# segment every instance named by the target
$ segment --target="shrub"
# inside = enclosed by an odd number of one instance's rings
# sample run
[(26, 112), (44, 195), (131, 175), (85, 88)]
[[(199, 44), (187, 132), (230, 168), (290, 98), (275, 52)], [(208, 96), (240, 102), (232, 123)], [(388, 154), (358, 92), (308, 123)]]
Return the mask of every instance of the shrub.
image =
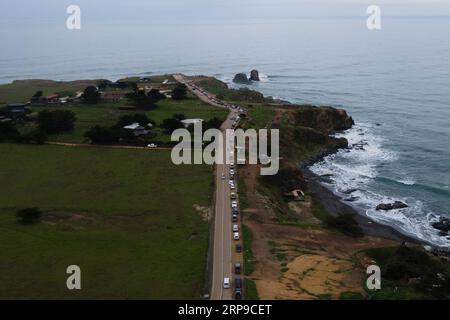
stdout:
[(91, 104), (96, 104), (100, 102), (101, 97), (100, 93), (97, 88), (98, 87), (92, 86), (88, 86), (84, 91), (82, 96), (85, 102)]
[(118, 131), (113, 128), (97, 126), (95, 126), (85, 133), (85, 137), (86, 137), (91, 140), (92, 144), (113, 144), (118, 142), (120, 138), (120, 133), (119, 135)]
[(186, 85), (182, 84), (178, 84), (172, 91), (172, 99), (177, 100), (182, 100), (186, 98), (187, 93), (187, 89)]
[(39, 222), (41, 217), (41, 212), (39, 208), (34, 207), (32, 208), (27, 208), (19, 210), (16, 213), (16, 217), (20, 223), (25, 224), (31, 224)]
[(56, 110), (52, 111), (46, 110), (42, 110), (44, 111), (39, 112), (37, 121), (40, 129), (44, 132), (50, 134), (56, 134), (73, 131), (74, 127), (74, 123), (76, 119), (75, 115), (72, 111), (64, 110)]
[(338, 230), (346, 235), (354, 237), (361, 237), (364, 235), (362, 230), (359, 226), (357, 222), (354, 218), (352, 214), (344, 214), (336, 217), (330, 216), (325, 217), (325, 224), (329, 226)]

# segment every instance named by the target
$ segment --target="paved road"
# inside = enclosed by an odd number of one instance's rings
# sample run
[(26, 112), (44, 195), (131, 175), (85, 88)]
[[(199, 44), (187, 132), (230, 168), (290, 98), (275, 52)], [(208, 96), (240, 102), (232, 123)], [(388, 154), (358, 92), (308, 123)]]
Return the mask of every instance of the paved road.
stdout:
[[(229, 184), (229, 176), (230, 166), (226, 164), (217, 164), (215, 172), (215, 185), (216, 183), (215, 198), (214, 233), (213, 256), (212, 285), (210, 295), (211, 299), (216, 300), (230, 300), (233, 296), (233, 266), (234, 262), (243, 260), (241, 256), (233, 252), (234, 245), (239, 242), (233, 240), (232, 226), (231, 201), (231, 192)], [(203, 102), (219, 107), (227, 108), (231, 111), (221, 127), (224, 138), (223, 146), (226, 147), (225, 140), (225, 129), (231, 129), (234, 121), (231, 119), (238, 115), (237, 111), (229, 106), (218, 100), (214, 96), (200, 88), (190, 84), (183, 75), (174, 75), (175, 79), (180, 82), (185, 83), (190, 91), (198, 96)], [(230, 278), (232, 288), (226, 289), (223, 288), (223, 281), (225, 277)], [(225, 175), (226, 179), (222, 179), (222, 175)], [(228, 155), (225, 149), (223, 154)], [(232, 191), (237, 194), (236, 190)]]

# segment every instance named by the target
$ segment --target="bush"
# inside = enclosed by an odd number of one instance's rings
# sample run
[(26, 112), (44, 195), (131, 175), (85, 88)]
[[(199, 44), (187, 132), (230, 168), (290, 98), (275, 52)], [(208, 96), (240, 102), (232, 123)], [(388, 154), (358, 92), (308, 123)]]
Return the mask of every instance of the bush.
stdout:
[(39, 222), (41, 217), (41, 212), (39, 208), (33, 207), (35, 208), (27, 208), (19, 210), (16, 213), (16, 217), (19, 222), (23, 224), (31, 224)]
[(152, 110), (156, 108), (156, 100), (153, 98), (149, 96), (144, 94), (143, 92), (135, 91), (136, 92), (128, 93), (126, 97), (130, 100), (132, 105), (139, 109), (146, 110)]
[(73, 131), (74, 127), (74, 123), (76, 119), (75, 115), (72, 111), (64, 110), (56, 110), (52, 111), (46, 110), (42, 110), (44, 111), (39, 112), (37, 121), (40, 129), (44, 132), (48, 134), (56, 134)]
[(86, 137), (91, 140), (91, 143), (96, 144), (113, 144), (119, 142), (120, 136), (119, 132), (113, 128), (97, 126), (95, 126), (85, 133), (85, 137)]
[(184, 128), (184, 124), (182, 123), (180, 119), (179, 119), (174, 116), (173, 118), (164, 119), (161, 125), (161, 126), (167, 134), (172, 134), (173, 131), (177, 129)]
[(390, 297), (397, 298), (396, 292), (409, 292), (415, 296), (438, 299), (450, 299), (450, 265), (448, 261), (432, 257), (422, 249), (402, 246), (400, 247), (370, 249), (366, 251), (369, 256), (375, 260), (380, 267), (382, 272), (382, 276), (386, 281), (380, 293), (373, 298), (384, 298), (384, 295), (394, 292)]
[(346, 235), (354, 237), (361, 237), (364, 235), (362, 230), (359, 226), (357, 222), (354, 218), (352, 214), (344, 214), (336, 217), (330, 216), (325, 217), (325, 224), (340, 231), (341, 232)]
[(17, 140), (18, 139), (20, 135), (18, 131), (12, 122), (0, 122), (0, 142), (13, 141)]
[(186, 98), (187, 93), (187, 89), (186, 85), (182, 84), (178, 84), (172, 91), (172, 99), (177, 100), (182, 100)]
[(84, 91), (82, 96), (85, 102), (91, 104), (96, 104), (100, 102), (101, 98), (100, 92), (98, 91), (97, 87), (93, 86), (88, 86)]
[(47, 134), (43, 131), (39, 129), (37, 129), (33, 131), (28, 133), (22, 134), (17, 140), (18, 143), (30, 144), (34, 143), (35, 144), (44, 144), (47, 140)]
[(150, 123), (155, 124), (155, 122), (150, 119), (143, 113), (135, 113), (137, 114), (133, 114), (125, 115), (121, 116), (118, 121), (117, 124), (118, 127), (123, 128), (123, 127), (134, 123), (138, 123), (142, 126), (146, 126)]

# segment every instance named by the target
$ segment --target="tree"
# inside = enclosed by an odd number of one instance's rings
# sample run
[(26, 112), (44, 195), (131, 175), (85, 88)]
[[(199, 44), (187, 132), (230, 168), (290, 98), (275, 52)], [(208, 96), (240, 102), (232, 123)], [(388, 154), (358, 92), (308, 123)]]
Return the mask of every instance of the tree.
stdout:
[(110, 80), (102, 79), (97, 82), (97, 86), (100, 90), (104, 90), (108, 87), (112, 85), (112, 82)]
[(175, 114), (174, 113), (173, 118), (182, 121), (180, 120), (185, 120), (186, 118), (187, 117), (183, 114)]
[(85, 102), (89, 103), (90, 104), (95, 104), (100, 102), (101, 95), (96, 86), (88, 86), (84, 91), (82, 96)]
[(172, 91), (172, 99), (177, 100), (182, 100), (186, 98), (187, 93), (187, 89), (186, 85), (182, 84), (178, 84)]
[(37, 91), (33, 96), (33, 98), (39, 98), (43, 96), (43, 91), (41, 90)]
[(209, 120), (204, 122), (203, 125), (203, 130), (205, 131), (209, 129), (216, 128), (214, 129), (218, 129), (220, 128), (222, 124), (222, 120), (221, 120), (216, 117), (213, 118)]
[(30, 132), (22, 134), (17, 140), (17, 142), (22, 143), (28, 144), (31, 143), (40, 144), (44, 144), (47, 140), (47, 134), (42, 130), (38, 128)]
[(157, 102), (166, 98), (166, 96), (160, 93), (160, 91), (156, 89), (151, 89), (150, 92), (148, 92), (147, 96), (155, 102)]
[(37, 121), (40, 129), (44, 132), (48, 134), (56, 134), (73, 131), (74, 127), (74, 123), (76, 119), (75, 115), (72, 111), (66, 110), (56, 110), (52, 111), (44, 110), (39, 112)]
[(12, 122), (0, 122), (0, 142), (9, 141), (13, 141), (17, 139), (20, 135), (17, 129), (13, 124)]
[(151, 110), (155, 108), (156, 108), (155, 100), (152, 98), (146, 95), (142, 92), (135, 92), (127, 94), (127, 98), (130, 99), (132, 104), (139, 109), (146, 110)]
[(130, 114), (121, 116), (118, 121), (116, 126), (122, 128), (125, 126), (135, 123), (139, 123), (142, 126), (146, 126), (150, 123), (154, 124), (155, 122), (148, 118), (146, 114), (142, 113), (137, 113), (135, 114)]
[(41, 212), (39, 208), (34, 207), (32, 208), (27, 208), (19, 210), (16, 213), (16, 217), (19, 222), (23, 224), (32, 224), (40, 221), (41, 216)]
[(164, 119), (161, 125), (161, 126), (167, 134), (171, 134), (174, 130), (182, 128), (184, 128), (184, 126), (180, 119), (172, 118), (167, 118), (169, 119)]
[(113, 144), (118, 142), (120, 138), (120, 134), (118, 130), (113, 128), (97, 126), (95, 126), (85, 133), (85, 137), (89, 138), (93, 144)]

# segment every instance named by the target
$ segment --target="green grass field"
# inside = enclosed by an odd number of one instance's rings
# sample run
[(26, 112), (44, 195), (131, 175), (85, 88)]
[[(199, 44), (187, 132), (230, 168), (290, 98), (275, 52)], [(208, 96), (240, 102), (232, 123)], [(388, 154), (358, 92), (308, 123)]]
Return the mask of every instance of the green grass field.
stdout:
[[(73, 111), (76, 115), (77, 119), (75, 123), (75, 127), (72, 132), (59, 135), (54, 135), (49, 137), (50, 141), (66, 142), (73, 143), (83, 143), (87, 142), (84, 134), (92, 127), (96, 125), (105, 126), (111, 126), (116, 123), (120, 116), (128, 114), (139, 113), (144, 113), (159, 126), (164, 119), (170, 118), (175, 114), (183, 114), (188, 118), (200, 118), (206, 121), (216, 117), (224, 120), (228, 114), (225, 109), (214, 107), (204, 103), (194, 96), (189, 94), (189, 98), (181, 101), (166, 99), (160, 101), (156, 109), (149, 111), (130, 111), (120, 110), (119, 108), (125, 106), (129, 106), (130, 102), (125, 99), (119, 102), (107, 103), (100, 103), (95, 105), (91, 105), (78, 103), (72, 103), (62, 106), (40, 107), (38, 106), (32, 107), (33, 114), (46, 109), (51, 110), (60, 109)], [(0, 108), (3, 104), (15, 102), (25, 102), (29, 101), (32, 95), (39, 90), (43, 91), (45, 95), (61, 92), (75, 92), (84, 90), (85, 87), (96, 83), (96, 80), (77, 81), (67, 82), (59, 82), (47, 80), (24, 80), (22, 81), (16, 81), (10, 84), (0, 85)], [(166, 134), (158, 128), (155, 128), (157, 136), (151, 140), (166, 142), (170, 141), (170, 136)], [(146, 85), (158, 87), (163, 79), (168, 78), (168, 76), (155, 76), (152, 83), (146, 83)], [(32, 129), (33, 124), (29, 124), (20, 128), (21, 131), (25, 132)], [(128, 78), (128, 80), (139, 80), (136, 78)], [(32, 114), (31, 117), (36, 116)]]
[[(75, 104), (62, 107), (33, 107), (32, 112), (38, 112), (45, 109), (52, 110), (56, 109), (69, 110), (73, 111), (76, 115), (77, 119), (75, 123), (75, 127), (72, 132), (59, 135), (54, 135), (49, 137), (50, 141), (77, 143), (87, 142), (84, 136), (85, 132), (95, 125), (106, 126), (111, 126), (117, 123), (118, 119), (123, 115), (132, 114), (137, 112), (120, 110), (119, 107), (127, 103), (121, 102), (117, 103), (102, 103), (95, 105)], [(226, 110), (208, 105), (195, 98), (191, 98), (181, 101), (177, 101), (170, 99), (166, 99), (159, 102), (156, 109), (149, 111), (137, 111), (146, 114), (148, 118), (156, 122), (157, 126), (161, 124), (164, 119), (170, 118), (175, 114), (183, 114), (188, 118), (200, 118), (206, 120), (216, 117), (220, 119), (225, 119), (227, 114)], [(154, 140), (167, 142), (170, 141), (170, 136), (164, 133), (162, 129), (155, 128), (157, 135)], [(27, 128), (22, 128), (22, 130), (27, 130)]]
[[(210, 205), (213, 185), (212, 168), (205, 166), (173, 166), (170, 160), (170, 152), (164, 151), (130, 150), (91, 147), (27, 146), (0, 144), (0, 278), (0, 299), (24, 298), (39, 299), (63, 298), (84, 299), (180, 299), (199, 298), (204, 281), (205, 260), (208, 243), (208, 225), (194, 208), (194, 204), (206, 207)], [(44, 212), (41, 223), (31, 225), (20, 225), (15, 218), (16, 209), (25, 207), (40, 207)], [(82, 291), (70, 291), (66, 289), (66, 267), (73, 264), (80, 265), (82, 274)]]

